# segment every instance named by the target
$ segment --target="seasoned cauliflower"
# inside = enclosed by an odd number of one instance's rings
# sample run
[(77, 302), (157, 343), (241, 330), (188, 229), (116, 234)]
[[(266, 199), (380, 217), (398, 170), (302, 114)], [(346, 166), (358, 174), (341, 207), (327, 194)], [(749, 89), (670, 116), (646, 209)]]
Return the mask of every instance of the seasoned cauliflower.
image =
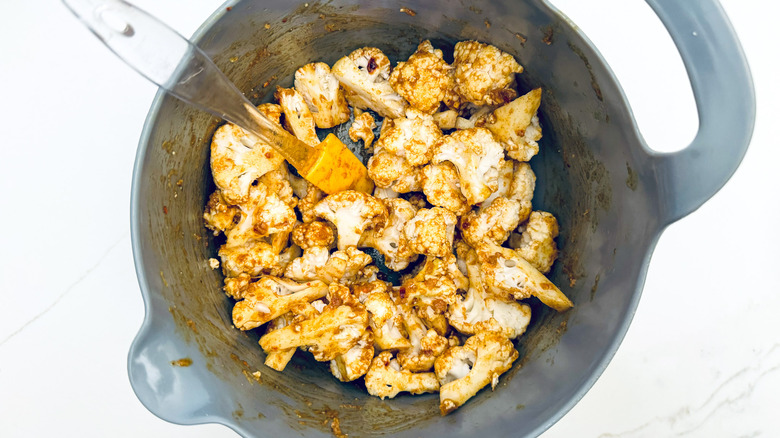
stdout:
[(311, 222), (317, 218), (314, 208), (319, 202), (327, 196), (325, 192), (302, 178), (300, 178), (301, 183), (297, 184), (299, 189), (294, 188), (296, 195), (299, 198), (298, 203), (298, 209), (301, 214), (301, 220), (305, 223)]
[(327, 64), (320, 62), (315, 62), (303, 66), (296, 71), (294, 77), (294, 87), (304, 99), (318, 128), (325, 129), (339, 125), (349, 120), (350, 112), (341, 87), (338, 81)]
[(342, 382), (349, 382), (359, 378), (366, 374), (371, 364), (374, 354), (374, 340), (371, 331), (365, 331), (356, 344), (352, 348), (330, 360), (330, 370), (332, 374)]
[(279, 167), (285, 159), (272, 148), (233, 124), (227, 123), (218, 128), (213, 135), (211, 145), (211, 168), (214, 182), (226, 201), (232, 205), (247, 201), (252, 183), (266, 173)]
[(517, 253), (526, 260), (535, 268), (544, 274), (549, 272), (557, 256), (557, 246), (554, 239), (558, 236), (558, 224), (556, 219), (551, 213), (540, 211), (533, 211), (527, 221), (518, 231), (522, 234), (513, 234), (514, 239), (510, 239), (510, 247), (516, 250)]
[(386, 119), (383, 124), (382, 132), (376, 144), (376, 152), (386, 151), (403, 158), (412, 166), (421, 166), (426, 164), (431, 160), (433, 153), (432, 147), (442, 136), (442, 132), (431, 117), (409, 109), (404, 118)]
[(343, 250), (333, 252), (322, 268), (317, 269), (317, 277), (328, 284), (334, 283), (351, 284), (361, 282), (369, 282), (374, 280), (377, 268), (369, 264), (373, 261), (371, 257), (353, 246), (350, 246)]
[(509, 86), (514, 80), (514, 73), (522, 73), (523, 67), (510, 55), (498, 49), (494, 46), (473, 41), (463, 41), (457, 43), (454, 48), (455, 86), (456, 92), (467, 101), (479, 105), (500, 105), (508, 101), (506, 95)]
[(357, 246), (361, 235), (366, 229), (384, 226), (387, 219), (388, 213), (384, 204), (377, 199), (367, 194), (358, 191), (348, 190), (327, 196), (314, 207), (314, 214), (319, 217), (328, 220), (336, 226), (338, 235), (338, 249), (343, 250), (350, 246)]
[(413, 252), (403, 231), (405, 224), (414, 218), (417, 210), (409, 201), (399, 198), (393, 199), (381, 199), (388, 212), (388, 219), (384, 227), (371, 229), (363, 233), (358, 246), (374, 248), (384, 255), (385, 264), (390, 270), (399, 271), (404, 269), (417, 258), (417, 254)]
[(532, 311), (528, 305), (509, 299), (488, 294), (476, 255), (473, 250), (469, 249), (465, 257), (460, 254), (466, 261), (469, 280), (468, 290), (465, 296), (450, 306), (447, 312), (449, 323), (462, 334), (474, 334), (480, 331), (495, 331), (513, 339), (524, 333), (530, 321)]
[(227, 239), (227, 244), (231, 246), (244, 241), (261, 238), (275, 233), (291, 231), (296, 221), (295, 212), (274, 193), (272, 193), (263, 183), (259, 183), (251, 187), (246, 201), (237, 205), (239, 212), (237, 223), (225, 232)]
[[(277, 371), (283, 371), (286, 366), (292, 358), (297, 348), (290, 348), (288, 349), (270, 353), (266, 355), (265, 365)], [(270, 321), (266, 325), (266, 332), (269, 332), (280, 329), (289, 325), (294, 322), (295, 317), (291, 311)]]
[(364, 303), (369, 313), (369, 323), (374, 335), (374, 341), (381, 350), (391, 350), (406, 349), (412, 346), (405, 328), (403, 316), (395, 303), (386, 291), (370, 293), (365, 299)]
[(346, 98), (351, 106), (361, 109), (372, 109), (383, 117), (397, 118), (403, 116), (407, 103), (392, 87), (388, 81), (391, 68), (389, 59), (380, 49), (371, 47), (365, 47), (356, 50), (336, 62), (331, 69), (332, 74), (337, 78), (346, 91)]
[(362, 112), (358, 114), (356, 110), (353, 123), (349, 127), (348, 134), (350, 138), (354, 143), (362, 139), (364, 143), (364, 147), (367, 149), (371, 148), (375, 137), (373, 130), (377, 127), (373, 117), (367, 112)]
[(478, 127), (483, 127), (488, 120), (489, 116), (496, 107), (494, 106), (478, 106), (471, 104), (466, 104), (461, 110), (461, 112), (455, 121), (455, 129), (468, 129)]
[(290, 311), (293, 306), (302, 303), (309, 303), (315, 300), (326, 296), (329, 287), (321, 282), (298, 283), (270, 276), (265, 276), (255, 282), (251, 283), (244, 294), (244, 299), (235, 304), (232, 314), (234, 326), (242, 330), (250, 330), (258, 327)]
[(275, 252), (272, 246), (264, 240), (249, 240), (234, 244), (225, 244), (220, 247), (218, 251), (224, 274), (228, 277), (236, 277), (243, 273), (255, 277), (265, 273), (269, 273), (279, 265), (279, 254)]
[(297, 224), (293, 229), (291, 234), (292, 242), (305, 251), (306, 250), (315, 247), (320, 247), (331, 248), (335, 238), (333, 229), (325, 222), (316, 220), (311, 222)]
[[(348, 351), (357, 344), (362, 337), (368, 325), (368, 316), (364, 306), (356, 301), (331, 300), (328, 305), (318, 314), (276, 330), (267, 333), (261, 337), (259, 342), (262, 349), (267, 353), (276, 352), (297, 347), (305, 347), (314, 357), (318, 361), (329, 361)], [(335, 287), (349, 290), (344, 286), (336, 284), (330, 284), (329, 296)]]
[(320, 143), (316, 130), (314, 118), (309, 108), (302, 95), (293, 88), (286, 89), (278, 86), (274, 95), (279, 102), (285, 116), (285, 120), (289, 125), (294, 135), (303, 142), (313, 147)]
[(446, 415), (461, 406), (481, 389), (489, 384), (493, 390), (497, 384), (499, 376), (511, 368), (513, 362), (518, 358), (519, 354), (510, 341), (503, 335), (493, 332), (480, 332), (466, 340), (463, 346), (456, 346), (449, 349), (442, 355), (437, 358), (435, 364), (435, 372), (440, 384), (440, 410), (442, 415)]
[(538, 141), (542, 138), (542, 133), (537, 114), (536, 114), (541, 102), (541, 88), (537, 88), (505, 105), (498, 108), (492, 112), (484, 126), (492, 132), (496, 138), (504, 147), (509, 157), (521, 161), (528, 161), (539, 152)]
[(498, 187), (498, 171), (503, 166), (504, 158), (503, 148), (494, 140), (489, 130), (482, 128), (474, 128), (458, 131), (443, 137), (435, 144), (432, 163), (437, 164), (448, 160), (457, 168), (460, 181), (461, 191), (470, 205), (482, 202), (490, 196)]
[(438, 334), (435, 329), (427, 329), (422, 320), (412, 311), (411, 306), (401, 306), (400, 308), (404, 323), (404, 326), (411, 342), (411, 347), (406, 349), (400, 350), (397, 355), (397, 359), (402, 369), (414, 372), (421, 372), (430, 370), (433, 366), (435, 359), (449, 347), (447, 338)]
[(245, 293), (253, 278), (249, 274), (241, 273), (234, 277), (229, 277), (225, 278), (223, 290), (227, 295), (236, 300), (243, 299)]
[(453, 78), (450, 74), (451, 67), (443, 59), (442, 50), (434, 49), (430, 41), (426, 40), (419, 44), (415, 53), (410, 56), (406, 62), (400, 62), (391, 73), (389, 80), (391, 86), (416, 109), (428, 114), (432, 114), (437, 110), (449, 91), (454, 88)]
[(389, 152), (382, 150), (372, 155), (367, 164), (368, 175), (374, 182), (377, 188), (388, 188), (398, 193), (406, 193), (420, 190), (422, 182), (422, 168), (411, 166), (406, 159)]
[(487, 208), (480, 208), (477, 212), (471, 211), (462, 217), (460, 225), (461, 234), (464, 240), (470, 245), (475, 247), (480, 245), (486, 238), (497, 244), (501, 244), (508, 239), (511, 233), (520, 223), (521, 206), (519, 202), (502, 197), (498, 197)]
[(535, 296), (546, 305), (560, 312), (570, 309), (574, 304), (554, 284), (515, 251), (511, 249), (498, 246), (488, 242), (484, 242), (481, 246), (476, 249), (480, 263), (480, 272), (487, 288), (490, 292), (499, 296), (517, 299), (523, 299)]
[(239, 208), (233, 205), (229, 205), (224, 199), (220, 190), (216, 189), (210, 196), (205, 208), (203, 216), (207, 228), (213, 231), (215, 236), (232, 228), (235, 224), (234, 220), (239, 212)]
[(316, 361), (328, 362), (331, 374), (344, 383), (362, 379), (369, 394), (392, 398), (404, 391), (414, 394), (440, 391), (440, 412), (446, 416), (508, 370), (519, 355), (510, 341), (524, 334), (531, 320), (531, 306), (522, 300), (532, 297), (561, 312), (573, 304), (546, 276), (557, 256), (558, 223), (551, 214), (531, 209), (537, 179), (527, 161), (538, 152), (541, 135), (538, 112), (542, 92), (538, 88), (518, 98), (516, 75), (524, 70), (511, 56), (490, 45), (468, 40), (456, 45), (452, 66), (429, 41), (422, 41), (412, 55), (393, 69), (389, 59), (378, 48), (363, 47), (338, 60), (332, 67), (318, 61), (296, 70), (293, 88), (276, 87), (275, 102), (258, 106), (259, 111), (309, 145), (319, 145), (318, 129), (327, 129), (363, 144), (374, 195), (348, 190), (328, 195), (305, 179), (267, 145), (230, 124), (220, 127), (212, 140), (211, 166), (216, 187), (202, 212), (206, 228), (226, 241), (207, 265), (224, 272), (224, 293), (234, 301), (232, 317), (237, 330), (262, 329), (259, 345), (266, 352), (265, 365), (282, 372), (298, 350), (311, 353)]
[(404, 225), (403, 234), (409, 244), (410, 250), (416, 254), (420, 254), (438, 257), (443, 257), (452, 253), (455, 226), (457, 222), (457, 218), (454, 213), (444, 208), (434, 207), (430, 209), (421, 209), (416, 212), (415, 216)]
[(436, 125), (442, 130), (448, 130), (455, 129), (458, 116), (458, 112), (455, 110), (445, 110), (443, 111), (437, 112), (432, 115), (433, 120)]
[(423, 177), (422, 184), (422, 189), (428, 201), (433, 205), (445, 208), (459, 216), (463, 215), (470, 210), (470, 206), (461, 191), (459, 178), (457, 170), (451, 162), (443, 162), (439, 164), (432, 164), (425, 166), (422, 170)]
[(390, 351), (382, 351), (373, 361), (365, 377), (365, 383), (368, 393), (383, 399), (387, 397), (394, 398), (399, 392), (408, 392), (412, 394), (421, 394), (427, 392), (436, 392), (439, 388), (439, 383), (434, 372), (415, 373), (402, 369)]
[(330, 255), (327, 247), (319, 246), (315, 246), (303, 250), (302, 255), (292, 260), (285, 268), (283, 276), (296, 281), (308, 281), (318, 279), (320, 270), (327, 264)]
[(286, 162), (277, 168), (264, 174), (259, 180), (270, 192), (275, 194), (287, 205), (291, 208), (296, 208), (298, 201), (294, 194), (294, 190), (290, 181), (293, 179)]
[(448, 307), (456, 303), (456, 291), (468, 289), (468, 280), (458, 269), (456, 259), (453, 254), (449, 254), (444, 257), (427, 257), (421, 269), (412, 277), (404, 280), (399, 291), (400, 301), (413, 306), (419, 316), (427, 327), (435, 330), (438, 334), (444, 336), (449, 332), (449, 324), (445, 316)]

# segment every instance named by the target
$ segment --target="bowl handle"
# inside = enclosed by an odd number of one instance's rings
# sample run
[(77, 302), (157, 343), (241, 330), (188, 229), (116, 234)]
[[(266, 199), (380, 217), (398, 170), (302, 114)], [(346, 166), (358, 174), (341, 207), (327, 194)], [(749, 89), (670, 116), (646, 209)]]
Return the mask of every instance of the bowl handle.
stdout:
[(689, 76), (698, 111), (699, 129), (692, 143), (685, 149), (672, 153), (653, 153), (661, 197), (662, 216), (669, 224), (694, 211), (719, 190), (735, 172), (745, 154), (752, 135), (755, 118), (755, 93), (748, 64), (735, 32), (718, 0), (646, 0), (668, 30), (680, 53)]

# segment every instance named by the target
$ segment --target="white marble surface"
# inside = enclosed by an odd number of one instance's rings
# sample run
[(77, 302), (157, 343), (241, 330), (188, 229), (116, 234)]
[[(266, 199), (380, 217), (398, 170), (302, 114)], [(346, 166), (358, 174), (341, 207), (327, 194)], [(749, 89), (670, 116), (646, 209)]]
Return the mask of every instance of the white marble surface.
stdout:
[[(0, 158), (0, 188), (3, 192), (0, 249), (0, 436), (236, 436), (222, 425), (178, 426), (159, 420), (137, 401), (128, 382), (125, 365), (127, 349), (142, 320), (143, 306), (133, 269), (129, 232), (130, 179), (137, 140), (155, 88), (120, 63), (58, 3), (32, 0), (0, 3), (0, 64), (3, 146)], [(776, 18), (780, 13), (777, 3), (754, 0), (723, 0), (752, 66), (758, 98), (758, 119), (750, 151), (732, 180), (707, 205), (667, 229), (654, 254), (641, 304), (621, 348), (601, 378), (576, 407), (542, 436), (546, 437), (768, 437), (780, 434), (780, 346), (778, 342), (780, 290), (774, 277), (780, 263), (780, 244), (777, 166), (780, 156), (776, 127), (780, 117)], [(681, 62), (662, 26), (643, 2), (555, 0), (596, 43), (623, 84), (645, 136), (653, 146), (663, 150), (681, 148), (693, 137), (696, 127), (695, 108)], [(221, 3), (217, 0), (138, 0), (138, 4), (189, 35)]]

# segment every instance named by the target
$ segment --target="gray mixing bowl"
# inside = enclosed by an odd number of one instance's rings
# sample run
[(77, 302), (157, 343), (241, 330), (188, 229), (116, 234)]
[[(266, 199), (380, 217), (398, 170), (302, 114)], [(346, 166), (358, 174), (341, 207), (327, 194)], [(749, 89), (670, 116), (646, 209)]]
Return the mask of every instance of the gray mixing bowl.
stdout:
[[(208, 141), (220, 121), (160, 92), (153, 103), (139, 145), (132, 189), (132, 243), (140, 286), (146, 306), (146, 318), (130, 350), (128, 364), (131, 383), (142, 404), (164, 420), (184, 424), (219, 422), (246, 436), (331, 436), (329, 418), (338, 414), (343, 432), (353, 436), (537, 436), (564, 415), (588, 390), (607, 365), (624, 336), (638, 302), (653, 247), (664, 227), (696, 209), (724, 184), (737, 167), (746, 150), (754, 123), (754, 92), (745, 58), (725, 14), (715, 0), (688, 1), (648, 0), (674, 37), (689, 73), (700, 115), (699, 134), (686, 150), (668, 154), (650, 152), (640, 136), (623, 93), (599, 53), (578, 30), (544, 0), (448, 1), (346, 1), (230, 0), (207, 20), (193, 38), (246, 94), (256, 101), (267, 101), (276, 85), (289, 86), (295, 68), (317, 59), (329, 63), (363, 45), (379, 46), (394, 62), (405, 59), (424, 38), (449, 52), (457, 40), (474, 39), (491, 43), (515, 56), (527, 71), (518, 77), (523, 89), (540, 86), (544, 89), (540, 118), (545, 130), (540, 154), (531, 161), (538, 178), (535, 207), (552, 212), (560, 219), (560, 258), (550, 276), (576, 304), (568, 313), (558, 314), (536, 304), (530, 330), (517, 342), (521, 357), (492, 393), (488, 388), (450, 416), (439, 417), (438, 395), (406, 396), (384, 401), (369, 396), (356, 384), (341, 384), (321, 365), (297, 355), (284, 374), (265, 368), (256, 333), (242, 333), (231, 326), (231, 302), (221, 291), (221, 272), (209, 268), (207, 259), (216, 255), (216, 244), (203, 225), (201, 212), (211, 190)], [(399, 12), (404, 6), (417, 14)]]

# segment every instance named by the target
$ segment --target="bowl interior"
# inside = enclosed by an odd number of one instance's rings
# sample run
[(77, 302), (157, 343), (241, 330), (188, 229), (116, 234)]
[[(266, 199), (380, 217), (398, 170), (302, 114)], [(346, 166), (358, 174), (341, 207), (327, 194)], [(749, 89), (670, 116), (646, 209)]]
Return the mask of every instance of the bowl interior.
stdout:
[(415, 14), (401, 12), (399, 4), (366, 5), (343, 1), (311, 2), (294, 7), (283, 1), (237, 1), (216, 12), (194, 39), (254, 102), (270, 101), (276, 85), (291, 86), (293, 71), (311, 61), (332, 62), (360, 46), (379, 46), (394, 62), (408, 58), (421, 40), (429, 39), (449, 57), (456, 41), (474, 39), (491, 43), (515, 56), (526, 69), (518, 78), (521, 91), (540, 86), (544, 89), (540, 117), (544, 132), (539, 155), (530, 161), (538, 179), (533, 208), (552, 212), (559, 219), (561, 232), (558, 242), (561, 255), (549, 277), (576, 303), (573, 310), (560, 315), (532, 299), (533, 317), (528, 332), (517, 341), (520, 358), (493, 393), (487, 388), (453, 414), (443, 419), (438, 414), (438, 395), (407, 396), (385, 401), (367, 395), (359, 383), (343, 384), (331, 376), (326, 366), (298, 353), (283, 374), (265, 367), (256, 332), (243, 333), (231, 327), (232, 301), (222, 293), (222, 273), (209, 268), (207, 259), (216, 256), (217, 243), (203, 225), (202, 209), (213, 188), (209, 166), (209, 142), (220, 121), (170, 97), (159, 95), (150, 113), (139, 150), (133, 186), (133, 242), (139, 279), (147, 304), (147, 318), (129, 357), (131, 380), (144, 405), (161, 417), (178, 423), (223, 422), (245, 435), (331, 435), (329, 419), (338, 415), (343, 432), (357, 436), (395, 434), (419, 436), (423, 428), (458, 436), (471, 436), (477, 431), (520, 435), (540, 433), (565, 413), (595, 381), (622, 339), (638, 299), (650, 251), (660, 228), (654, 214), (658, 197), (647, 157), (620, 89), (599, 56), (566, 20), (542, 2), (404, 2)]

